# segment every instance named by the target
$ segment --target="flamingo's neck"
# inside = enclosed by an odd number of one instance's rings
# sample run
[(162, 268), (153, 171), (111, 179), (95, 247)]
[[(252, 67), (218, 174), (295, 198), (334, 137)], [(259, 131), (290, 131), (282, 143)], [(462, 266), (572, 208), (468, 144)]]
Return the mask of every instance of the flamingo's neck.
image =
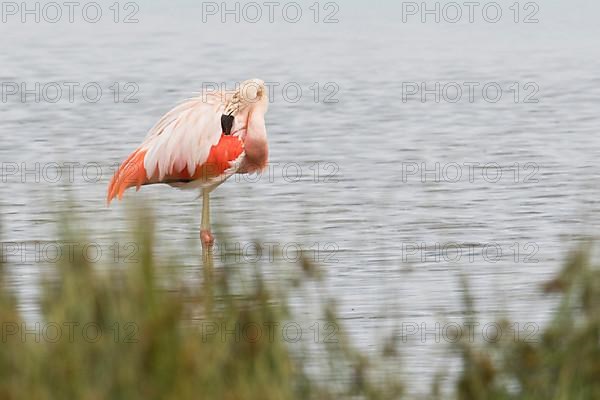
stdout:
[(264, 116), (263, 112), (260, 110), (254, 110), (254, 112), (250, 115), (246, 137), (244, 141), (248, 172), (260, 171), (264, 169), (268, 162), (268, 144)]

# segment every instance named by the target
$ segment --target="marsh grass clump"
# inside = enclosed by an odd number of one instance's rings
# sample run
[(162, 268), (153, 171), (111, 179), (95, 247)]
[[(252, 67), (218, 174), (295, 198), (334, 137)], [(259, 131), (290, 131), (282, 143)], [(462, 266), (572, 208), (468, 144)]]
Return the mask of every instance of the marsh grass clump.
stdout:
[[(365, 369), (364, 361), (344, 338), (334, 350), (323, 347), (321, 356), (335, 358), (338, 369), (328, 373), (348, 377), (349, 385), (328, 385), (307, 374), (303, 356), (277, 335), (269, 337), (267, 327), (279, 326), (292, 319), (285, 296), (286, 289), (271, 290), (264, 280), (259, 265), (244, 265), (245, 273), (236, 273), (232, 267), (218, 268), (207, 265), (201, 287), (192, 287), (183, 280), (177, 265), (158, 265), (152, 253), (154, 241), (152, 219), (147, 215), (140, 215), (136, 240), (139, 246), (139, 262), (124, 267), (93, 265), (77, 253), (55, 265), (50, 265), (43, 278), (40, 306), (41, 318), (32, 321), (18, 311), (17, 303), (9, 288), (2, 283), (0, 290), (0, 321), (3, 327), (3, 342), (0, 348), (0, 399), (7, 399), (251, 399), (323, 399), (356, 396), (375, 399), (394, 398), (397, 392), (372, 386), (364, 375), (356, 376), (356, 372)], [(305, 264), (299, 263), (294, 288), (302, 281), (317, 280), (316, 265), (307, 270)], [(82, 243), (81, 233), (66, 225), (62, 228), (65, 241), (75, 238)], [(240, 292), (238, 279), (246, 279)], [(323, 317), (334, 319), (334, 315), (326, 314), (324, 305)], [(5, 277), (4, 269), (0, 269), (0, 281)]]
[(462, 345), (463, 371), (457, 385), (457, 399), (530, 399), (534, 400), (559, 399), (600, 399), (600, 270), (592, 266), (588, 248), (572, 253), (561, 273), (542, 288), (549, 295), (560, 295), (560, 304), (550, 322), (533, 341), (507, 340), (481, 347)]

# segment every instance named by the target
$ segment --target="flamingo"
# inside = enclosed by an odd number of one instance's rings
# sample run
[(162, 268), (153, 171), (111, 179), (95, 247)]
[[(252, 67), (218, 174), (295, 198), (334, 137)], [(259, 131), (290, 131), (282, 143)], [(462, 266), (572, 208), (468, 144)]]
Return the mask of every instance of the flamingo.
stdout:
[(138, 192), (143, 185), (165, 184), (182, 189), (199, 189), (203, 200), (200, 236), (203, 248), (212, 248), (215, 239), (211, 231), (210, 216), (210, 193), (234, 174), (246, 174), (263, 171), (268, 162), (268, 145), (265, 118), (269, 103), (268, 94), (263, 80), (253, 79), (242, 83), (237, 90), (210, 91), (184, 101), (164, 115), (150, 131), (141, 145), (122, 163), (109, 184), (107, 202), (109, 206), (114, 198), (121, 200), (127, 188), (135, 187)]

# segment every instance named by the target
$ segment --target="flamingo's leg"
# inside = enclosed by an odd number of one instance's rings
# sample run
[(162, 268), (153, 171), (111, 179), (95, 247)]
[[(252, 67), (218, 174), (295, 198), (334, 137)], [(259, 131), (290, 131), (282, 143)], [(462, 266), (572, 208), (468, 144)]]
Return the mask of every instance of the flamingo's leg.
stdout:
[(202, 214), (201, 231), (200, 236), (203, 248), (211, 248), (214, 244), (214, 237), (211, 232), (210, 219), (210, 200), (209, 196), (211, 191), (205, 189), (203, 192), (203, 203)]

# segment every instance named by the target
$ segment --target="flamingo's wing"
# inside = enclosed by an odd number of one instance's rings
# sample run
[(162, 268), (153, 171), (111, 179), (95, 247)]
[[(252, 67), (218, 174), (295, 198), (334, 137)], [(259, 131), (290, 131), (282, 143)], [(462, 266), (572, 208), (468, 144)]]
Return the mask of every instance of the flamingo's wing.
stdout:
[(186, 101), (168, 112), (151, 130), (142, 145), (128, 157), (115, 174), (110, 184), (108, 194), (108, 202), (117, 197), (121, 199), (126, 188), (136, 186), (139, 191), (141, 185), (153, 183), (165, 183), (174, 184), (199, 180), (210, 181), (226, 173), (241, 159), (244, 151), (244, 145), (238, 136), (222, 135), (221, 118), (225, 106), (221, 97), (215, 95), (195, 98)]

